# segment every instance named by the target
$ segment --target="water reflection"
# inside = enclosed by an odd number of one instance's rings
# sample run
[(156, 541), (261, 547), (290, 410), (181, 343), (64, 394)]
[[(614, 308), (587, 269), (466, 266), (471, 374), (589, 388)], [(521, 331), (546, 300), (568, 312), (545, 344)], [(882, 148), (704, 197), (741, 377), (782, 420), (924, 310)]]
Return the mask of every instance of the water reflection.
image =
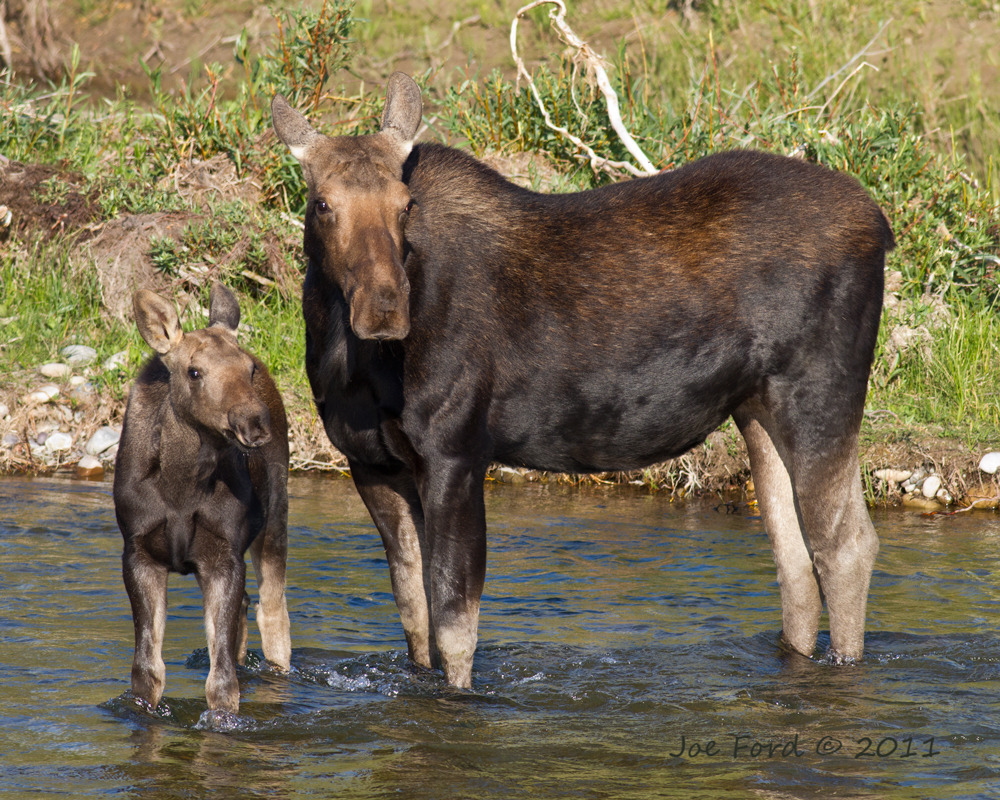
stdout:
[(777, 639), (780, 611), (771, 558), (758, 519), (626, 492), (531, 486), (489, 491), (490, 559), (474, 688), (461, 693), (408, 663), (379, 540), (349, 482), (310, 478), (292, 480), (289, 606), (293, 625), (293, 672), (280, 676), (253, 662), (241, 674), (241, 721), (227, 734), (201, 729), (206, 671), (200, 600), (193, 578), (172, 580), (166, 648), (168, 714), (154, 717), (117, 698), (127, 687), (132, 630), (120, 574), (120, 545), (107, 484), (19, 480), (0, 481), (0, 788), (0, 796), (47, 794), (194, 797), (573, 797), (986, 797), (1000, 783), (1000, 660), (996, 628), (1000, 523), (992, 514), (932, 519), (884, 510), (875, 514), (883, 544), (872, 586), (867, 659), (855, 668), (832, 668), (781, 649)]

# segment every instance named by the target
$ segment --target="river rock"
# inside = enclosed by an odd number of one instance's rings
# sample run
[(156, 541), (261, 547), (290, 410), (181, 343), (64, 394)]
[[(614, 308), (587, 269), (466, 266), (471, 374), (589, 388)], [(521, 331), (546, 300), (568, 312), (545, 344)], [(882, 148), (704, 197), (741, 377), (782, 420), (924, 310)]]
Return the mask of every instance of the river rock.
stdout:
[(88, 346), (75, 344), (64, 347), (60, 352), (70, 365), (75, 366), (85, 366), (94, 362), (97, 357), (97, 351)]
[(25, 399), (28, 403), (47, 403), (51, 401), (59, 395), (59, 388), (52, 384), (47, 384), (26, 396)]
[(104, 469), (102, 464), (99, 459), (92, 455), (84, 455), (77, 464), (76, 469), (77, 476), (83, 478), (94, 478), (102, 476)]
[(70, 434), (59, 431), (55, 431), (48, 436), (45, 441), (45, 449), (51, 453), (60, 452), (71, 449), (73, 442), (73, 438)]
[(85, 452), (92, 456), (98, 456), (106, 451), (118, 442), (120, 438), (120, 430), (109, 426), (103, 426), (94, 433), (87, 442), (84, 448)]
[(125, 368), (128, 363), (128, 353), (125, 351), (119, 351), (111, 356), (103, 362), (103, 368), (110, 371)]
[(940, 507), (936, 500), (926, 498), (920, 493), (905, 495), (901, 501), (905, 507), (928, 511), (940, 509)]
[(4, 447), (8, 448), (12, 448), (20, 443), (20, 438), (17, 434), (13, 433), (8, 433), (3, 436), (2, 443)]
[(50, 362), (39, 367), (39, 373), (44, 376), (50, 378), (64, 378), (70, 374), (72, 369), (68, 364), (57, 362)]
[(930, 474), (924, 481), (921, 486), (921, 494), (926, 498), (931, 499), (935, 498), (942, 485), (941, 478), (934, 474)]
[(874, 471), (874, 476), (890, 484), (900, 484), (908, 480), (913, 475), (912, 471), (887, 468)]
[(997, 509), (1000, 504), (1000, 496), (985, 494), (979, 491), (975, 491), (967, 493), (962, 500), (963, 505), (973, 508), (980, 509)]
[(4, 403), (0, 403), (0, 419), (4, 419), (9, 415), (10, 411), (8, 406)]
[(983, 456), (980, 462), (979, 467), (980, 470), (989, 474), (995, 474), (1000, 468), (1000, 452), (993, 451), (988, 453)]

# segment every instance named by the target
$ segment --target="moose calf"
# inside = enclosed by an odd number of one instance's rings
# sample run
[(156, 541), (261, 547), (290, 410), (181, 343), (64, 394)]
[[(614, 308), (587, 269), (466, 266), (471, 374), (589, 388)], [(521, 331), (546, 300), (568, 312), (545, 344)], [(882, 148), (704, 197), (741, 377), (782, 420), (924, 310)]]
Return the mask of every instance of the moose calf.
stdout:
[(349, 459), (354, 480), (382, 536), (411, 657), (422, 666), (440, 663), (450, 684), (470, 686), (486, 563), (485, 472), (492, 461), (541, 469), (577, 472), (635, 469), (684, 453), (732, 416), (746, 440), (757, 493), (778, 569), (784, 640), (802, 655), (814, 653), (824, 600), (829, 614), (832, 662), (861, 658), (869, 581), (878, 545), (861, 490), (858, 437), (881, 312), (885, 253), (895, 244), (887, 219), (855, 179), (804, 161), (751, 151), (725, 152), (652, 177), (566, 195), (545, 195), (519, 188), (461, 151), (436, 144), (413, 144), (421, 119), (421, 94), (412, 79), (398, 72), (390, 77), (380, 133), (327, 138), (278, 95), (271, 104), (274, 129), (302, 166), (308, 190), (303, 246), (309, 262), (303, 294), (307, 374), (329, 437)]
[(236, 713), (240, 702), (235, 664), (245, 662), (247, 636), (246, 551), (249, 547), (261, 594), (257, 614), (265, 657), (274, 667), (289, 669), (291, 647), (285, 593), (288, 447), (286, 418), (281, 398), (263, 363), (240, 348), (235, 335), (241, 313), (235, 296), (218, 282), (211, 289), (209, 327), (184, 334), (174, 304), (149, 290), (138, 290), (133, 301), (140, 335), (158, 353), (144, 366), (130, 393), (116, 465), (113, 490), (117, 520), (124, 538), (123, 575), (132, 610), (135, 633), (131, 686), (133, 695), (155, 708), (164, 692), (165, 668), (161, 653), (166, 617), (168, 572), (195, 573), (204, 598), (204, 616), (211, 664), (205, 690), (209, 709)]

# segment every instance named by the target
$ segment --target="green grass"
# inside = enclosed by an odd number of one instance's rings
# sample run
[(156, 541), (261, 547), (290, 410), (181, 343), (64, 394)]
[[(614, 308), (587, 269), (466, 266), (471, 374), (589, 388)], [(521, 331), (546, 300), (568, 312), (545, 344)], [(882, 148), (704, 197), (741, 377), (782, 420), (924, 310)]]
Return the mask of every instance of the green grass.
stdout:
[(948, 317), (935, 324), (928, 314), (917, 314), (915, 322), (928, 328), (931, 337), (927, 345), (931, 358), (924, 357), (919, 346), (908, 348), (890, 367), (882, 356), (886, 339), (894, 325), (895, 319), (886, 312), (880, 335), (880, 346), (872, 378), (867, 406), (871, 408), (890, 409), (903, 424), (939, 426), (941, 430), (968, 442), (995, 441), (1000, 429), (1000, 321), (995, 308), (977, 306), (972, 303), (954, 303), (948, 306)]
[[(961, 96), (947, 96), (935, 70), (947, 57), (932, 47), (924, 60), (910, 59), (904, 38), (918, 28), (925, 6), (917, 1), (891, 4), (821, 3), (699, 3), (698, 26), (676, 25), (667, 0), (641, 0), (630, 7), (583, 2), (571, 8), (570, 22), (585, 37), (617, 32), (610, 46), (609, 73), (621, 99), (624, 121), (654, 163), (668, 168), (720, 149), (749, 146), (803, 156), (857, 176), (887, 212), (899, 241), (888, 268), (902, 272), (902, 294), (914, 326), (929, 320), (925, 307), (944, 303), (949, 322), (929, 329), (929, 359), (913, 347), (889, 365), (881, 356), (893, 322), (883, 325), (868, 407), (890, 411), (901, 427), (934, 424), (971, 443), (1000, 439), (1000, 252), (996, 176), (956, 145), (966, 137), (982, 139), (985, 152), (1000, 149), (994, 114), (975, 111), (997, 107), (991, 87), (969, 85)], [(283, 38), (261, 48), (241, 37), (230, 65), (210, 65), (179, 94), (163, 91), (158, 71), (149, 71), (152, 108), (142, 108), (123, 96), (98, 101), (87, 97), (88, 77), (73, 67), (60, 85), (42, 87), (0, 82), (0, 152), (12, 159), (53, 164), (79, 174), (102, 219), (168, 211), (191, 216), (180, 235), (152, 239), (147, 255), (162, 275), (207, 298), (204, 273), (219, 275), (241, 295), (244, 344), (269, 364), (281, 389), (308, 400), (299, 300), (300, 238), (288, 234), (287, 216), (300, 217), (304, 195), (300, 168), (284, 148), (268, 136), (270, 96), (280, 89), (333, 134), (373, 131), (381, 110), (381, 89), (346, 87), (340, 80), (345, 65), (378, 57), (379, 48), (402, 39), (438, 42), (445, 36), (402, 13), (386, 18), (373, 0), (358, 5), (338, 1), (279, 14)], [(91, 344), (103, 358), (126, 348), (136, 366), (149, 353), (132, 325), (121, 325), (102, 312), (97, 271), (71, 257), (72, 241), (10, 237), (0, 248), (0, 359), (8, 373), (35, 368), (71, 342)], [(441, 67), (424, 71), (426, 135), (485, 151), (542, 153), (558, 173), (551, 184), (563, 190), (592, 186), (612, 179), (581, 162), (574, 147), (546, 127), (525, 87), (512, 84), (509, 70), (489, 72), (487, 61), (480, 72)], [(602, 155), (619, 161), (629, 157), (608, 122), (603, 101), (565, 59), (547, 57), (533, 73), (550, 111)], [(175, 191), (179, 163), (221, 156), (260, 186), (259, 200), (210, 201), (207, 210)], [(524, 32), (525, 47), (538, 55), (556, 52), (539, 11)], [(485, 23), (507, 27), (505, 15), (489, 4), (459, 4), (450, 10), (452, 20), (479, 13)], [(65, 186), (52, 179), (36, 189), (36, 201), (58, 205), (66, 199)], [(990, 4), (961, 3), (962, 20), (975, 22)], [(880, 73), (850, 60), (875, 36), (868, 56)], [(252, 275), (274, 276), (275, 270), (292, 279), (269, 289)], [(109, 378), (112, 394), (122, 395), (125, 376)], [(875, 37), (888, 15), (895, 20)]]

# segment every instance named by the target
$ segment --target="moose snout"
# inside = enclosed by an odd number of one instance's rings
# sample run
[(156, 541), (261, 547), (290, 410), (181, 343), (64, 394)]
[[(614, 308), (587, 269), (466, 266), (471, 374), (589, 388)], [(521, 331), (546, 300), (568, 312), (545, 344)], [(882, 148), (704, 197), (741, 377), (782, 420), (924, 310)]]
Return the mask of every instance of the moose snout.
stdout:
[(247, 448), (259, 448), (271, 440), (271, 426), (270, 415), (266, 406), (261, 404), (257, 407), (248, 409), (244, 408), (231, 409), (228, 416), (229, 428), (238, 443)]
[(360, 338), (378, 340), (400, 340), (406, 338), (410, 330), (409, 307), (409, 287), (405, 280), (402, 285), (381, 284), (356, 291), (351, 302), (351, 324), (354, 331)]

